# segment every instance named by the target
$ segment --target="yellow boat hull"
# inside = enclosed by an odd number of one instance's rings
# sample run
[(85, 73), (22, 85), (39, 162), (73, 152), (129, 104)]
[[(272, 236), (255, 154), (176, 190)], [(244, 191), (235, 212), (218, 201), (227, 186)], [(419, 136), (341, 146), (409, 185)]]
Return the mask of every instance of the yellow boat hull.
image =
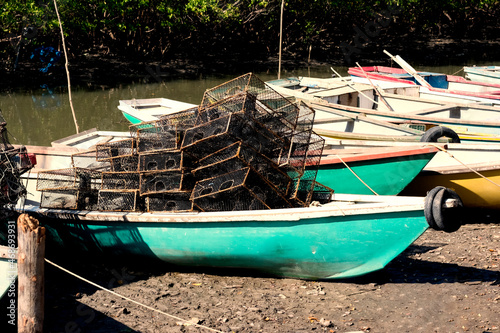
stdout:
[(476, 208), (500, 209), (500, 168), (490, 170), (478, 171), (488, 179), (485, 179), (471, 171), (465, 171), (457, 173), (443, 173), (430, 171), (422, 172), (401, 192), (401, 195), (425, 195), (428, 191), (436, 186), (442, 186), (453, 189), (461, 198), (465, 207)]

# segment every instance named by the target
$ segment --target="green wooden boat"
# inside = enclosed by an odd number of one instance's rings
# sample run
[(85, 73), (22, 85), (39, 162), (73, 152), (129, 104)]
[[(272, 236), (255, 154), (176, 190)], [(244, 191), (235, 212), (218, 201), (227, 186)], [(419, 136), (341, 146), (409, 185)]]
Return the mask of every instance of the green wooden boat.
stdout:
[(381, 147), (377, 148), (353, 149), (325, 150), (319, 168), (316, 178), (318, 182), (333, 189), (338, 193), (353, 194), (364, 194), (397, 195), (417, 176), (438, 152), (437, 147), (411, 146), (405, 147)]
[(74, 257), (83, 250), (100, 259), (105, 256), (127, 258), (141, 257), (157, 259), (176, 265), (251, 269), (276, 276), (306, 279), (329, 279), (354, 277), (382, 269), (420, 236), (429, 226), (424, 215), (424, 197), (391, 197), (348, 198), (336, 194), (336, 200), (321, 207), (296, 208), (264, 211), (257, 211), (182, 213), (135, 213), (41, 209), (36, 205), (26, 205), (24, 211), (38, 218), (47, 229), (52, 249), (62, 249)]
[[(74, 261), (79, 253), (88, 257), (89, 253), (96, 258), (107, 256), (115, 258), (151, 258), (177, 265), (250, 269), (277, 276), (307, 279), (333, 279), (354, 277), (382, 269), (411, 244), (428, 228), (428, 215), (434, 216), (424, 197), (413, 197), (335, 194), (332, 201), (322, 205), (298, 208), (263, 210), (209, 212), (137, 212), (87, 211), (52, 208), (40, 208), (41, 192), (36, 190), (36, 178), (39, 170), (68, 166), (75, 148), (29, 147), (32, 152), (37, 154), (38, 165), (27, 177), (33, 178), (28, 183), (28, 196), (25, 202), (19, 203), (18, 211), (27, 213), (37, 218), (47, 229), (47, 253), (68, 253)], [(455, 198), (438, 203), (448, 211), (459, 202)]]

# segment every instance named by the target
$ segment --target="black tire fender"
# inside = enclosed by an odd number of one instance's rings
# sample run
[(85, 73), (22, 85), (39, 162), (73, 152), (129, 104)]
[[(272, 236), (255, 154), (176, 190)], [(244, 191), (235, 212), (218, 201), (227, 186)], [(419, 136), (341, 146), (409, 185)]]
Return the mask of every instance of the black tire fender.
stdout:
[(433, 204), (436, 194), (441, 190), (446, 188), (442, 186), (437, 186), (429, 191), (426, 196), (425, 199), (424, 209), (424, 213), (426, 220), (429, 225), (430, 228), (437, 230), (439, 230), (435, 221), (433, 214)]
[(461, 142), (459, 137), (457, 133), (451, 129), (447, 127), (441, 126), (435, 126), (426, 131), (422, 136), (420, 140), (420, 142), (437, 142), (439, 138), (446, 137), (450, 138), (452, 141), (452, 143), (459, 143)]
[[(462, 224), (462, 220), (463, 204), (458, 194), (454, 191), (448, 188), (444, 188), (439, 190), (436, 194), (433, 199), (432, 206), (432, 213), (437, 229), (447, 232), (454, 232), (458, 230)], [(442, 207), (447, 199), (456, 199), (458, 203), (457, 207), (449, 208), (449, 209)]]

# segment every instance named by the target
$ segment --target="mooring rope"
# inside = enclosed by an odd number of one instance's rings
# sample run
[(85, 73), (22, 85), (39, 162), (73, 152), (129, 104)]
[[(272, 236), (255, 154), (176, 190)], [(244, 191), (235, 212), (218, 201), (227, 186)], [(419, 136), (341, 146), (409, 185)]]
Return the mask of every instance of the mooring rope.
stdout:
[(349, 170), (353, 173), (353, 175), (357, 177), (359, 181), (363, 183), (371, 192), (378, 196), (380, 195), (377, 193), (365, 182), (349, 167), (339, 155), (336, 155), (339, 159), (348, 169)]
[(184, 322), (187, 324), (191, 325), (208, 330), (214, 332), (223, 333), (223, 332), (206, 326), (200, 325), (170, 314), (141, 303), (108, 289), (103, 287), (72, 272), (56, 264), (45, 258), (45, 261), (52, 265), (69, 274), (100, 289), (110, 293), (116, 296), (133, 303), (164, 315), (171, 318)]
[(464, 163), (458, 159), (446, 149), (435, 144), (430, 143), (432, 144), (429, 145), (433, 146), (446, 153), (451, 157), (468, 169), (476, 174), (481, 177), (493, 184), (499, 187), (500, 187), (500, 184), (496, 183), (472, 168)]

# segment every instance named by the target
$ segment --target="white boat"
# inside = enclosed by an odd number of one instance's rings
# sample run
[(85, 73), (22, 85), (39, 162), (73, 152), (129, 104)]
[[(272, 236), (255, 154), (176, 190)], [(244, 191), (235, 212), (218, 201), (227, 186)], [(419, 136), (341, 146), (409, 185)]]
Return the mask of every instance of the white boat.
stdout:
[(150, 121), (158, 119), (159, 116), (166, 114), (182, 111), (197, 106), (193, 104), (164, 98), (150, 98), (146, 99), (142, 99), (120, 100), (118, 107), (126, 119), (130, 121), (133, 124), (145, 121)]
[(472, 81), (476, 81), (488, 83), (500, 84), (500, 66), (464, 66), (465, 77)]

